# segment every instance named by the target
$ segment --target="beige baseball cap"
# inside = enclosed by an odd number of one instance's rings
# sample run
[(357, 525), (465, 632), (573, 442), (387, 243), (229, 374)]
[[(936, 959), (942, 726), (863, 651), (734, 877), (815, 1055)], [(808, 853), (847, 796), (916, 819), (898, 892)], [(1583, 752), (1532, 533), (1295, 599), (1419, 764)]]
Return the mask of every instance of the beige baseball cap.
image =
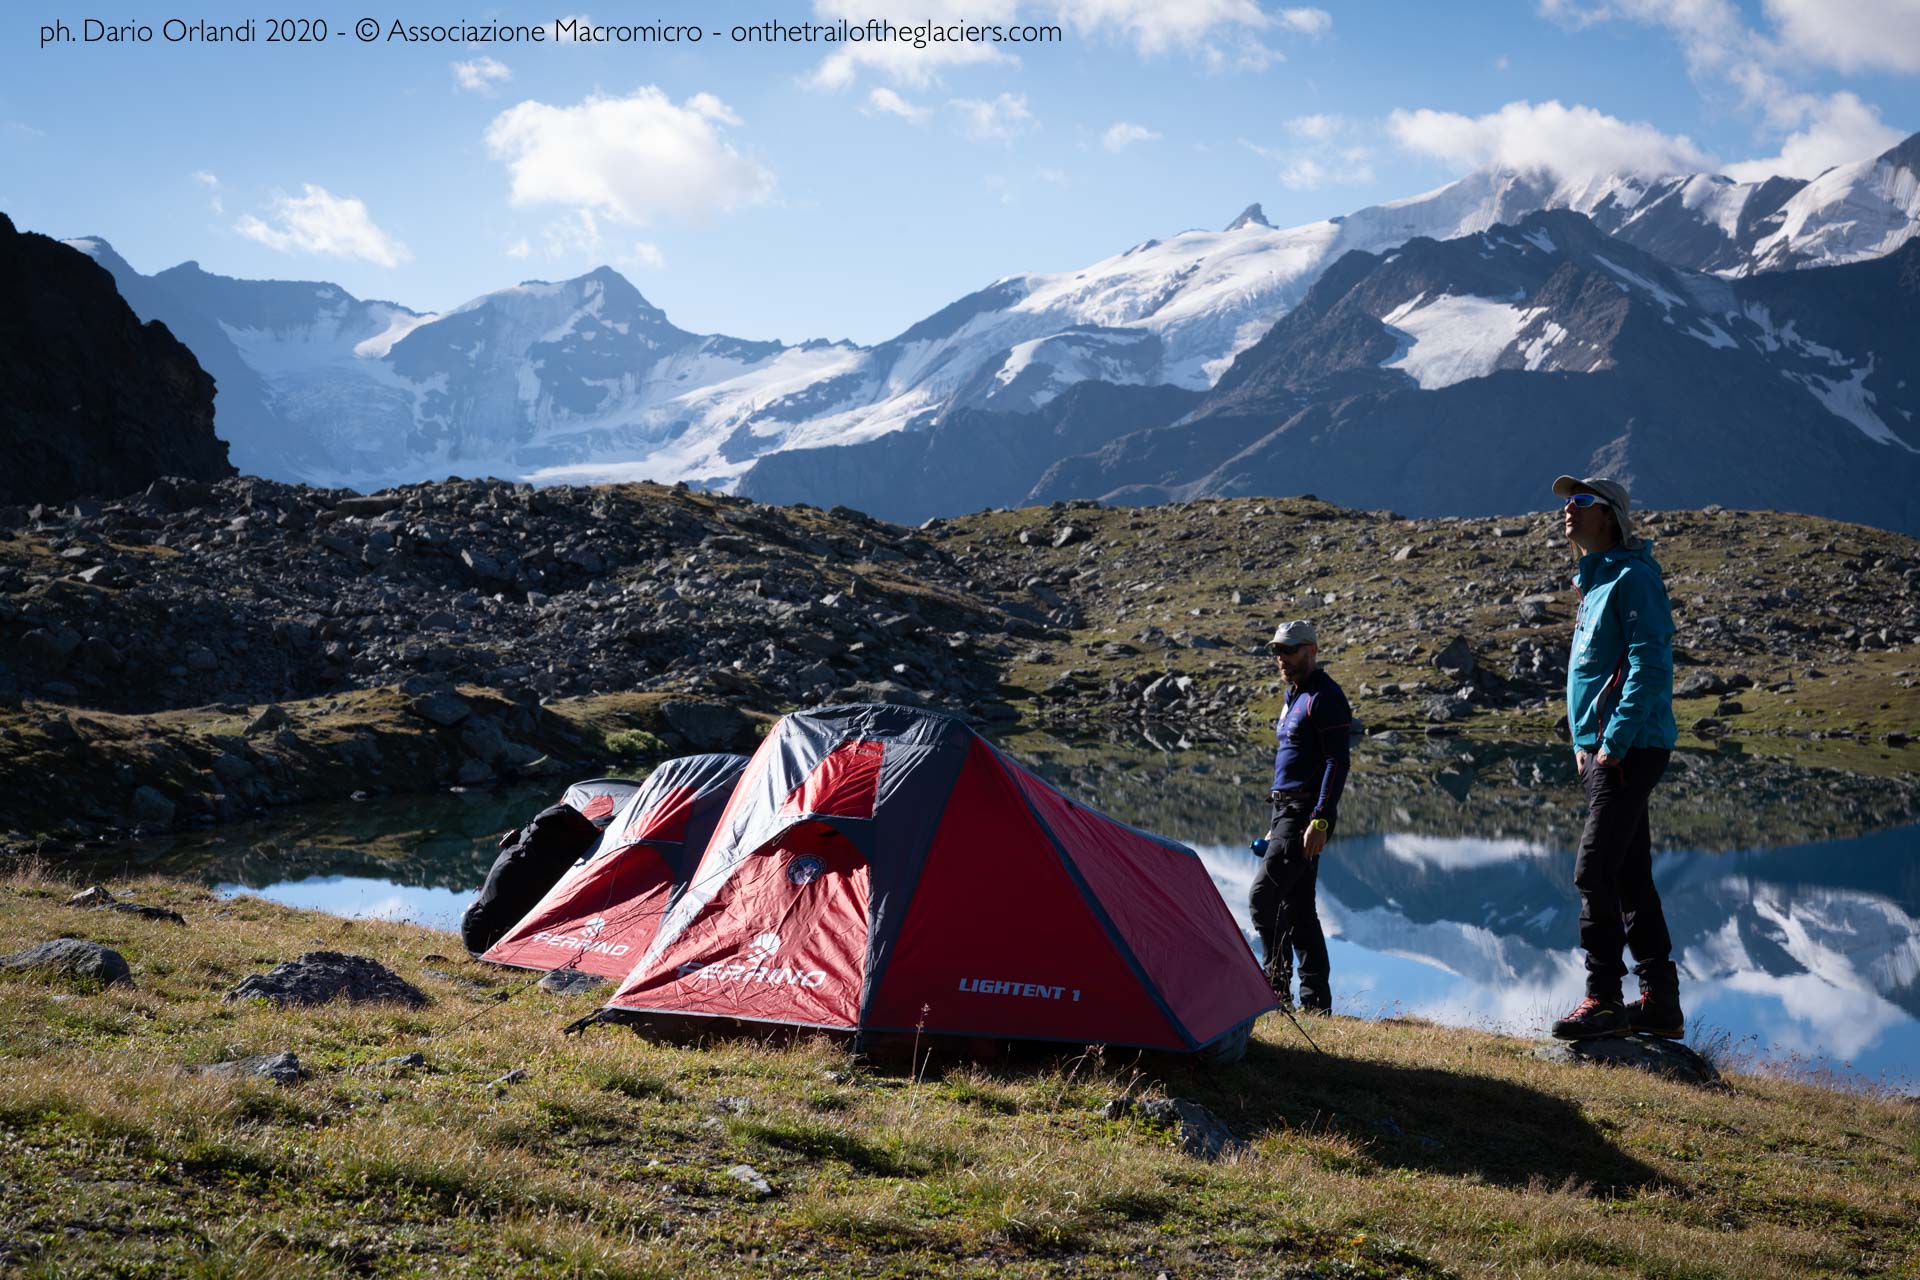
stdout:
[(1317, 633), (1312, 623), (1302, 620), (1283, 622), (1278, 627), (1268, 645), (1270, 652), (1281, 646), (1289, 646), (1303, 644), (1317, 644)]
[(1630, 550), (1639, 548), (1641, 540), (1633, 534), (1629, 511), (1631, 503), (1626, 488), (1616, 480), (1598, 477), (1578, 478), (1563, 474), (1554, 481), (1552, 491), (1563, 499), (1581, 493), (1590, 493), (1605, 502), (1614, 513), (1620, 530), (1622, 546)]

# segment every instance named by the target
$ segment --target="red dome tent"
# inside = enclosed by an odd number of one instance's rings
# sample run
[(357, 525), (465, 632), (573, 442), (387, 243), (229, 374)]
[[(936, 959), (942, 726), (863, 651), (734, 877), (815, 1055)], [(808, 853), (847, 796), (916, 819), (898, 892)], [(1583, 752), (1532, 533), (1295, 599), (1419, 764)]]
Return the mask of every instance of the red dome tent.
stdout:
[(861, 1032), (925, 1032), (1195, 1051), (1232, 1045), (1259, 1014), (1277, 1007), (1251, 951), (1196, 854), (1173, 841), (1132, 828), (1066, 798), (951, 717), (906, 706), (844, 706), (791, 715), (782, 720), (749, 763), (690, 883), (608, 1005), (609, 1011), (721, 1017)]
[(502, 964), (542, 970), (573, 968), (616, 980), (624, 977), (650, 941), (673, 895), (685, 887), (748, 760), (742, 755), (711, 754), (664, 761), (638, 786), (633, 785), (617, 811), (612, 810), (597, 846), (567, 870), (539, 902), (481, 957)]

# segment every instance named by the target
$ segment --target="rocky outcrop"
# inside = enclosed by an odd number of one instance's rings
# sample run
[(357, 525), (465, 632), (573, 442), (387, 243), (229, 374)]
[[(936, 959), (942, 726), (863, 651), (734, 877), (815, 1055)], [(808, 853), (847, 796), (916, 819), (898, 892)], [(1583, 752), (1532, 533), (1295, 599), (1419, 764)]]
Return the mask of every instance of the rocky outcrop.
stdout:
[(295, 961), (284, 963), (265, 974), (249, 975), (226, 996), (229, 1001), (263, 999), (278, 1005), (309, 1006), (343, 998), (351, 1002), (391, 1002), (417, 1007), (430, 1003), (424, 993), (376, 961), (362, 956), (326, 951), (305, 953)]
[(0, 217), (0, 374), (0, 452), (8, 461), (0, 473), (0, 503), (61, 502), (84, 496), (115, 496), (135, 491), (167, 472), (211, 481), (234, 473), (224, 444), (213, 432), (215, 383), (161, 323), (142, 324), (119, 295), (109, 274), (81, 253), (44, 236), (18, 232), (10, 220)]

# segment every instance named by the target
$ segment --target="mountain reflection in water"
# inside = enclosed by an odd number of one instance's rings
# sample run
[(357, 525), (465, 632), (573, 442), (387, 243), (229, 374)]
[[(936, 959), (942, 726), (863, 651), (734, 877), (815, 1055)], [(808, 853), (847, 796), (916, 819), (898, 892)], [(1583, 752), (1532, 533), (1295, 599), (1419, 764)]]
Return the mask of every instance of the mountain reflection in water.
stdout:
[[(1920, 831), (1911, 827), (1839, 841), (1733, 854), (1662, 853), (1654, 862), (1693, 1025), (1751, 1037), (1769, 1052), (1851, 1063), (1857, 1071), (1911, 1078), (1920, 1062)], [(1533, 1033), (1580, 999), (1584, 989), (1571, 851), (1507, 839), (1373, 833), (1334, 839), (1323, 858), (1319, 883), (1320, 911), (1333, 944), (1336, 999), (1348, 1011), (1370, 1014), (1394, 1012)], [(1246, 898), (1257, 861), (1244, 847), (1209, 845), (1197, 849), (1251, 941)]]
[[(1676, 950), (1693, 1038), (1726, 1037), (1739, 1053), (1833, 1064), (1910, 1089), (1920, 1074), (1920, 828), (1912, 780), (1798, 778), (1738, 761), (1690, 761), (1682, 766), (1682, 785), (1655, 794), (1654, 830), (1683, 845), (1658, 850), (1654, 865)], [(1572, 871), (1579, 802), (1561, 753), (1468, 757), (1454, 743), (1436, 778), (1356, 777), (1341, 825), (1323, 857), (1318, 894), (1331, 945), (1336, 1008), (1363, 1015), (1406, 1014), (1537, 1035), (1584, 992)], [(498, 835), (556, 800), (561, 785), (297, 809), (263, 822), (161, 844), (119, 847), (84, 869), (98, 875), (161, 871), (340, 915), (404, 919), (451, 930), (493, 860)], [(1265, 820), (1249, 755), (1214, 759), (1138, 755), (1065, 766), (1035, 759), (1038, 770), (1079, 800), (1195, 847), (1249, 938), (1247, 898), (1256, 863), (1245, 843)]]

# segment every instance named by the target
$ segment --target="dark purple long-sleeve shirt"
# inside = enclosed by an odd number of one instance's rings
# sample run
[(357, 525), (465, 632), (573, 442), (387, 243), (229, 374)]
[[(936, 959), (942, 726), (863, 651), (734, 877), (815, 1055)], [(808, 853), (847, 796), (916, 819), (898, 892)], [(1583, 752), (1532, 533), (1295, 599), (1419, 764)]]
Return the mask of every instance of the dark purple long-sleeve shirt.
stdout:
[(1298, 690), (1290, 689), (1283, 713), (1276, 725), (1277, 746), (1272, 787), (1277, 791), (1308, 789), (1317, 796), (1312, 816), (1334, 821), (1350, 765), (1349, 737), (1353, 716), (1349, 702), (1337, 683), (1322, 669), (1316, 669)]

